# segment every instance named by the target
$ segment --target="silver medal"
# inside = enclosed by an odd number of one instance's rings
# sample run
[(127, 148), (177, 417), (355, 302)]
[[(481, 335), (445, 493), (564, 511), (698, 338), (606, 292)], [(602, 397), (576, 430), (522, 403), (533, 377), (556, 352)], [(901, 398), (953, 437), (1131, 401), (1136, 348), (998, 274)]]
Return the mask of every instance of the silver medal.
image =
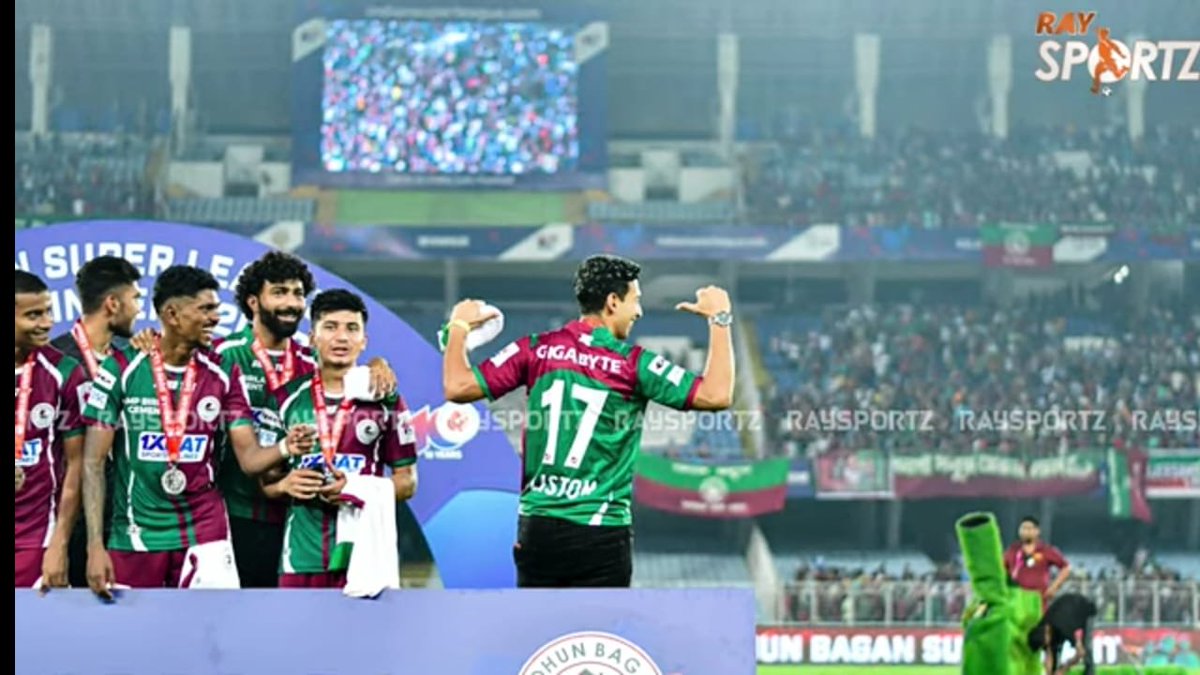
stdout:
[(187, 483), (186, 477), (182, 471), (176, 467), (170, 466), (163, 474), (161, 478), (161, 486), (165, 493), (172, 496), (177, 496), (182, 494), (185, 490)]

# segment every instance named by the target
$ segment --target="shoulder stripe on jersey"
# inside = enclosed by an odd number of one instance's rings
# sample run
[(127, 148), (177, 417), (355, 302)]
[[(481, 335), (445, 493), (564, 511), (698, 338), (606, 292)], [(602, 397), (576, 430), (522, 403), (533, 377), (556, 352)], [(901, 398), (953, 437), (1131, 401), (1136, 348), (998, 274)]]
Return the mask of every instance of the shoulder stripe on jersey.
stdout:
[(52, 364), (42, 351), (37, 351), (37, 360), (46, 370), (50, 372), (56, 381), (59, 388), (63, 386), (64, 382), (62, 374), (54, 364)]
[(145, 352), (138, 351), (132, 360), (130, 360), (122, 372), (121, 378), (122, 388), (127, 390), (128, 386), (128, 380), (132, 374), (140, 364), (146, 357)]
[(198, 360), (219, 377), (225, 386), (226, 390), (228, 390), (230, 386), (229, 377), (220, 366), (207, 357), (203, 352), (196, 352), (197, 361)]
[(315, 367), (317, 364), (316, 360), (310, 354), (307, 350), (298, 350), (297, 355), (300, 359), (311, 365)]
[(247, 341), (245, 338), (228, 338), (222, 341), (215, 347), (214, 351), (219, 354), (222, 354), (226, 351), (233, 348), (246, 346)]
[(289, 395), (280, 408), (279, 414), (280, 418), (284, 418), (290, 406), (299, 395), (311, 388), (311, 379), (306, 381), (297, 387), (296, 391)]

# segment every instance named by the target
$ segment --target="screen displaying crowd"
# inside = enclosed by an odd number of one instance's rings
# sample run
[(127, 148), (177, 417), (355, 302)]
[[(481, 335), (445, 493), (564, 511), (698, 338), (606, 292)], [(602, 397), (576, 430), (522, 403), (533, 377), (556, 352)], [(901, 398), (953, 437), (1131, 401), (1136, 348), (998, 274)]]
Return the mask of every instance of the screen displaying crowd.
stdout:
[(322, 95), (321, 161), (326, 171), (438, 175), (471, 174), (497, 175), (548, 174), (573, 169), (579, 157), (577, 71), (574, 53), (574, 32), (563, 27), (534, 23), (419, 22), (410, 21), (340, 20), (330, 22), (324, 56), (324, 83)]

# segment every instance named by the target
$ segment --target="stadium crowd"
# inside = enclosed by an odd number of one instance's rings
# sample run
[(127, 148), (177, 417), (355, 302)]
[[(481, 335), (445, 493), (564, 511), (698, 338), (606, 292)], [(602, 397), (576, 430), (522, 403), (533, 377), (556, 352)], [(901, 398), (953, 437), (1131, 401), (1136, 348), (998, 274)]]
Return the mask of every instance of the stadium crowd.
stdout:
[[(812, 457), (827, 451), (860, 449), (1025, 452), (1044, 456), (1071, 449), (1128, 445), (1141, 448), (1193, 447), (1200, 443), (1200, 430), (1181, 413), (1200, 409), (1200, 316), (1176, 308), (1153, 307), (1143, 316), (1110, 322), (1079, 317), (1058, 302), (1038, 300), (1005, 308), (900, 305), (830, 310), (806, 331), (784, 328), (761, 338), (767, 362), (775, 364), (775, 381), (764, 397), (772, 448), (783, 455)], [(932, 411), (932, 430), (862, 425), (847, 429), (808, 423), (820, 410)], [(1044, 424), (1019, 427), (1017, 411), (1037, 411), (1046, 415)], [(1077, 412), (1076, 422), (1056, 425), (1049, 412)]]
[(144, 177), (147, 153), (143, 143), (131, 137), (108, 136), (69, 141), (56, 135), (43, 138), (33, 138), (28, 145), (17, 144), (15, 156), (15, 207), (17, 215), (66, 216), (78, 217), (99, 216), (145, 216), (154, 212), (153, 196)]
[(1062, 224), (1124, 224), (1165, 229), (1194, 224), (1200, 216), (1200, 129), (1149, 129), (1142, 144), (1134, 145), (1123, 127), (1040, 127), (1015, 129), (1006, 141), (998, 141), (981, 133), (910, 129), (881, 133), (875, 140), (865, 139), (849, 128), (821, 127), (793, 135), (745, 171), (745, 191), (751, 211), (750, 222), (838, 223), (850, 226), (906, 225), (927, 228), (976, 226), (988, 221), (1043, 222)]
[[(919, 575), (906, 568), (898, 575), (889, 575), (882, 565), (876, 569), (850, 569), (816, 564), (799, 566), (785, 596), (785, 616), (787, 620), (805, 623), (880, 623), (888, 618), (887, 605), (890, 597), (892, 621), (898, 623), (958, 623), (970, 594), (960, 562), (954, 561), (939, 565), (935, 571)], [(1124, 569), (1091, 571), (1073, 566), (1071, 579), (1063, 590), (1083, 593), (1097, 603), (1099, 623), (1117, 623), (1120, 611), (1124, 612), (1123, 624), (1145, 625), (1154, 622), (1154, 593), (1159, 593), (1159, 622), (1166, 624), (1192, 624), (1191, 584), (1177, 571), (1160, 565), (1148, 564), (1136, 570)], [(1124, 594), (1124, 609), (1119, 597)]]
[(579, 157), (573, 40), (571, 32), (542, 24), (334, 21), (325, 53), (321, 150), (323, 164), (328, 171), (398, 172), (424, 174), (469, 173), (504, 175), (559, 171)]

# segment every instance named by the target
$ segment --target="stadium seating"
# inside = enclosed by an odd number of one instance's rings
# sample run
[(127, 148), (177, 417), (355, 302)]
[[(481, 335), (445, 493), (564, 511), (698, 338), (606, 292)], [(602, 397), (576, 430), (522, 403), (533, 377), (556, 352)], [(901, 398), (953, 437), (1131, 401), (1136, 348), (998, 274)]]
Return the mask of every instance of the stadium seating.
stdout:
[(310, 222), (314, 219), (316, 208), (315, 201), (306, 199), (235, 197), (215, 198), (179, 198), (168, 200), (168, 218), (175, 221), (186, 222), (228, 224), (253, 224), (289, 221)]

